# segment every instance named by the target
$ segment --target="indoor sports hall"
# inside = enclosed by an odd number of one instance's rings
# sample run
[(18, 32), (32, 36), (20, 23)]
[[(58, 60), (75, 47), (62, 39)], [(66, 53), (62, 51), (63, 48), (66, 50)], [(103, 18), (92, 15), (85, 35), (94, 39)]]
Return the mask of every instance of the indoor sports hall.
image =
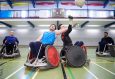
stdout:
[(0, 79), (115, 79), (115, 0), (0, 0)]

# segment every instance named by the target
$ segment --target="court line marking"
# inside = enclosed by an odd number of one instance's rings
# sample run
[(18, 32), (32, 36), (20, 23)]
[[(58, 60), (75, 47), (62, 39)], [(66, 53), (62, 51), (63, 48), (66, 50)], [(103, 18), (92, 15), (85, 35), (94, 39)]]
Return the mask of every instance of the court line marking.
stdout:
[(0, 66), (4, 65), (4, 64), (8, 62), (2, 62), (4, 63), (0, 63)]
[(95, 75), (89, 70), (85, 67), (83, 67), (86, 71), (90, 73), (95, 79), (100, 79)]
[(105, 61), (104, 62), (98, 61), (94, 61), (92, 62), (101, 63), (105, 63), (109, 64), (109, 63), (113, 64), (115, 62), (111, 62)]
[(21, 62), (25, 62), (23, 61), (11, 61), (12, 63)]
[(67, 68), (72, 79), (76, 79), (75, 78), (70, 68), (68, 66)]
[(8, 76), (4, 79), (9, 79), (11, 77), (23, 68), (25, 67), (23, 66), (21, 67)]
[(6, 61), (2, 63), (0, 63), (0, 67), (1, 66), (9, 62), (15, 60), (13, 59)]
[(112, 74), (115, 75), (115, 73), (110, 71), (110, 70), (107, 69), (93, 62), (90, 62), (101, 68), (105, 70), (106, 71), (107, 71)]
[(112, 61), (109, 57), (109, 59), (103, 58), (98, 58), (101, 60), (109, 62), (113, 62), (114, 64), (115, 61), (113, 59), (115, 58), (112, 58)]
[(37, 75), (39, 71), (39, 69), (37, 69), (33, 77), (31, 78), (34, 79), (35, 79), (35, 78)]
[(32, 68), (28, 74), (27, 73), (26, 78), (22, 78), (25, 79), (30, 79), (34, 74), (34, 68)]

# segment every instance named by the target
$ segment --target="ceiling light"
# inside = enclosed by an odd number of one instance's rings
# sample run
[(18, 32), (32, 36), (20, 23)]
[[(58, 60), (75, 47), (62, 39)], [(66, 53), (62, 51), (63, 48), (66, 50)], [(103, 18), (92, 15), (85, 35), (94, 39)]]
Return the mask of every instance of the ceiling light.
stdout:
[(111, 25), (110, 27), (115, 27), (115, 25)]
[(98, 33), (99, 31), (99, 29), (87, 29), (86, 31), (89, 33)]
[(26, 27), (30, 25), (28, 25), (15, 25), (18, 27)]
[(88, 27), (100, 27), (102, 25), (85, 25)]
[(6, 25), (0, 25), (0, 27), (6, 27)]
[(20, 33), (27, 33), (28, 31), (28, 29), (17, 29), (16, 31)]
[(43, 27), (47, 27), (51, 25), (38, 25), (36, 26)]

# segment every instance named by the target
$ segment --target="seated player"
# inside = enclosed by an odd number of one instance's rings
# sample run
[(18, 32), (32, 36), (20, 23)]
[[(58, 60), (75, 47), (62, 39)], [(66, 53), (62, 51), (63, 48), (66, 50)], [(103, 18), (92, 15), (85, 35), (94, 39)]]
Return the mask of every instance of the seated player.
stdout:
[(99, 43), (99, 48), (97, 48), (96, 52), (102, 52), (100, 53), (105, 52), (108, 50), (108, 46), (107, 45), (109, 44), (114, 45), (114, 40), (110, 37), (108, 36), (108, 32), (104, 32), (104, 36)]
[[(58, 35), (66, 31), (68, 29), (63, 28), (59, 30), (56, 30), (56, 25), (55, 24), (51, 24), (49, 28), (49, 31), (45, 32), (41, 35), (40, 35), (36, 41), (37, 42), (32, 42), (29, 44), (30, 48), (30, 53), (32, 53), (33, 57), (34, 59), (35, 57), (35, 61), (30, 64), (33, 64), (39, 66), (44, 66), (48, 64), (42, 61), (44, 60), (42, 59), (44, 55), (44, 52), (43, 52), (46, 46), (49, 45), (53, 45), (55, 41), (57, 35)], [(36, 59), (37, 57), (37, 61)]]
[(3, 41), (3, 47), (0, 52), (1, 54), (6, 46), (6, 53), (8, 54), (12, 54), (13, 52), (13, 48), (15, 48), (15, 46), (19, 44), (19, 43), (18, 39), (14, 36), (14, 31), (10, 31), (9, 34), (9, 36), (6, 36)]
[(68, 26), (68, 28), (67, 28), (62, 24), (61, 23), (58, 27), (58, 29), (64, 29), (62, 28), (68, 29), (66, 31), (61, 34), (61, 38), (63, 42), (63, 47), (60, 53), (60, 55), (63, 59), (63, 56), (65, 56), (65, 50), (66, 50), (68, 46), (73, 46), (72, 41), (69, 35), (72, 30), (72, 25), (73, 17), (71, 16), (69, 16), (70, 22)]

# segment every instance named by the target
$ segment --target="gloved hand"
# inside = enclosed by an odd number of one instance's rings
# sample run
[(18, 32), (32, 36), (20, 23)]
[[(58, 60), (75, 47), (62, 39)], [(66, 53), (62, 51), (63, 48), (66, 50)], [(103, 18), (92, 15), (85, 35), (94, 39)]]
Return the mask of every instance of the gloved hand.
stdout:
[(73, 20), (73, 16), (69, 15), (68, 18), (69, 20)]
[(68, 24), (73, 25), (73, 16), (70, 15), (68, 16), (69, 22), (70, 23)]

